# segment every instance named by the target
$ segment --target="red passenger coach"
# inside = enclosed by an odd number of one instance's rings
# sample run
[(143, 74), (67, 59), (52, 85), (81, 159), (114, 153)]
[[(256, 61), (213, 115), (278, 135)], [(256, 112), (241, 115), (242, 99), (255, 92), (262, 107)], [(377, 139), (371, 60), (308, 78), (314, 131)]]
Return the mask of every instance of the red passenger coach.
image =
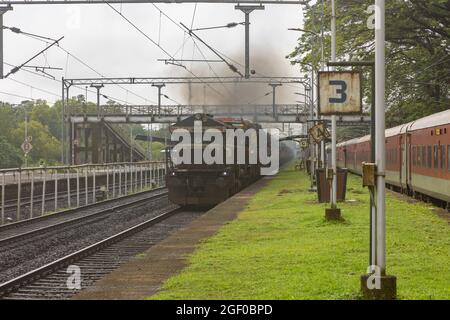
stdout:
[[(433, 198), (444, 202), (450, 209), (450, 109), (400, 126), (386, 130), (386, 183), (394, 189), (419, 198)], [(361, 166), (362, 162), (370, 162), (370, 135), (360, 138), (351, 140), (338, 145), (337, 156), (338, 166), (347, 168), (352, 172), (360, 174), (362, 170)]]

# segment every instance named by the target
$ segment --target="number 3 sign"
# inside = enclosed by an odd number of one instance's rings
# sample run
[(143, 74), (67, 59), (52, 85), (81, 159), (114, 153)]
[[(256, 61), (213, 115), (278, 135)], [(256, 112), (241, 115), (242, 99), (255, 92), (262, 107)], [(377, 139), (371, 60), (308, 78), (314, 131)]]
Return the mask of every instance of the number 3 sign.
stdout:
[(335, 71), (329, 72), (319, 72), (319, 115), (339, 115), (362, 114), (362, 99), (361, 72), (353, 72), (345, 71), (343, 72)]

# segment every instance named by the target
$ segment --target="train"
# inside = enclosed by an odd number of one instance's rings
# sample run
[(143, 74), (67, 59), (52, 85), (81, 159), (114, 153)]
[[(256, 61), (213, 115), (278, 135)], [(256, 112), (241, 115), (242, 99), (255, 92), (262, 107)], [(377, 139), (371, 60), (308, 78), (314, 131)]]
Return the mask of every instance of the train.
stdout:
[[(226, 149), (231, 147), (228, 142), (221, 146), (223, 152), (221, 156), (224, 164), (211, 163), (206, 164), (204, 160), (196, 164), (192, 161), (188, 164), (173, 160), (173, 150), (167, 152), (167, 161), (166, 184), (168, 189), (169, 199), (172, 203), (182, 206), (209, 207), (219, 204), (258, 180), (261, 176), (261, 163), (258, 152), (256, 152), (257, 162), (249, 161), (250, 157), (255, 151), (250, 148), (250, 139), (256, 139), (259, 147), (260, 133), (267, 135), (267, 153), (270, 149), (270, 135), (262, 129), (261, 125), (240, 119), (226, 118), (215, 118), (211, 115), (205, 114), (195, 114), (171, 126), (171, 132), (177, 129), (185, 130), (190, 133), (194, 140), (193, 134), (195, 122), (201, 121), (202, 127), (202, 133), (210, 129), (219, 130), (225, 142), (227, 129), (234, 131), (240, 129), (244, 130), (254, 129), (257, 134), (253, 137), (246, 138), (244, 143), (233, 138), (234, 159), (233, 164), (227, 164), (226, 157)], [(291, 159), (287, 153), (292, 149), (282, 145), (280, 158), (283, 163)], [(197, 143), (188, 148), (192, 148), (191, 156), (193, 161), (195, 148), (201, 148), (203, 152), (207, 146), (205, 142)], [(237, 157), (237, 151), (244, 151), (246, 156), (243, 164), (238, 164)], [(172, 146), (173, 149), (178, 147)]]
[[(450, 210), (450, 109), (386, 130), (386, 184), (391, 189), (424, 201), (438, 201)], [(366, 136), (337, 144), (337, 165), (342, 168), (347, 168), (350, 172), (361, 174), (363, 162), (370, 162), (371, 149), (370, 136)]]

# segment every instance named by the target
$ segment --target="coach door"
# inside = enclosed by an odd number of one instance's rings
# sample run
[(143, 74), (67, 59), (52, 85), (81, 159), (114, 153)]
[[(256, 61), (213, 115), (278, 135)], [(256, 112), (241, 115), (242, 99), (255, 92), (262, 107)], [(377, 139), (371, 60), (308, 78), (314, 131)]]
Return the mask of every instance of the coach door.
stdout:
[(406, 153), (406, 170), (405, 168), (406, 174), (406, 182), (408, 190), (411, 190), (412, 180), (412, 160), (413, 162), (412, 155), (412, 147), (411, 142), (412, 138), (410, 133), (406, 133), (406, 139), (407, 139), (405, 147)]
[(406, 189), (406, 171), (407, 173), (406, 166), (406, 155), (405, 140), (406, 140), (403, 135), (400, 135), (398, 149), (399, 147), (399, 157), (398, 162), (400, 166), (399, 170), (400, 180), (400, 184), (402, 189)]

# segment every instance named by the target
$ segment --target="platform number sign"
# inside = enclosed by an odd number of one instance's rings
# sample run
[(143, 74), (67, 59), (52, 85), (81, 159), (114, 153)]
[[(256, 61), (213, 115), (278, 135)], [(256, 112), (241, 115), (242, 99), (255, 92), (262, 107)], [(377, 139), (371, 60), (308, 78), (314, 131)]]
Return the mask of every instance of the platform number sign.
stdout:
[(319, 72), (319, 79), (318, 83), (319, 91), (319, 115), (341, 115), (362, 114), (362, 98), (361, 73), (352, 71), (332, 71), (330, 72)]

